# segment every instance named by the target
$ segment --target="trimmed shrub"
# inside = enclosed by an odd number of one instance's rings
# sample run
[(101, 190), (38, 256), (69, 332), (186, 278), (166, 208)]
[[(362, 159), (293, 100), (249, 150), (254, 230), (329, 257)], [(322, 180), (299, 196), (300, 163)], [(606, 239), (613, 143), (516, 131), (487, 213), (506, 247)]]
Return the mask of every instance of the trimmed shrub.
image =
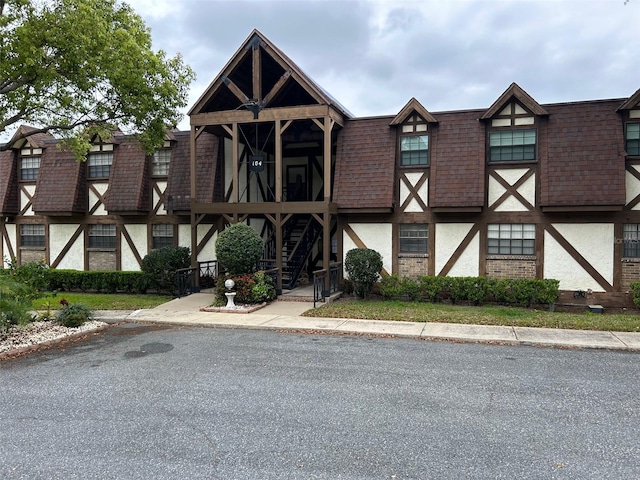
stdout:
[(51, 291), (91, 291), (111, 293), (122, 292), (145, 293), (149, 286), (148, 276), (144, 272), (124, 271), (91, 271), (63, 270), (51, 269), (49, 272), (49, 282), (48, 289)]
[(229, 275), (244, 275), (253, 272), (264, 251), (264, 242), (260, 236), (248, 225), (241, 223), (237, 223), (229, 226), (219, 234), (215, 244), (217, 258), (224, 269), (226, 269)]
[(159, 292), (166, 292), (172, 294), (175, 292), (175, 273), (177, 270), (190, 267), (190, 249), (187, 247), (173, 246), (169, 246), (154, 250), (144, 257), (141, 266), (141, 270), (146, 275), (149, 287), (154, 289)]
[(445, 277), (449, 279), (449, 297), (452, 303), (457, 303), (466, 302), (476, 305), (487, 300), (487, 283), (485, 277)]
[(445, 282), (446, 277), (430, 276), (422, 276), (418, 278), (419, 286), (420, 284), (421, 297), (424, 299), (431, 302), (437, 302), (440, 298), (441, 293), (444, 288)]
[(640, 282), (632, 282), (630, 285), (630, 289), (632, 293), (633, 297), (633, 300), (634, 304), (640, 308)]
[[(492, 302), (508, 305), (517, 305), (527, 307), (534, 305), (551, 304), (557, 299), (559, 291), (559, 281), (552, 279), (487, 279), (483, 277), (435, 277), (425, 276), (419, 277), (418, 282), (407, 278), (400, 278), (395, 275), (381, 279), (380, 286), (380, 292), (384, 298), (400, 298), (407, 297), (412, 300), (425, 300), (434, 302), (440, 300), (447, 299), (452, 303), (469, 303), (475, 305)], [(637, 304), (640, 304), (640, 281), (635, 286), (637, 294)]]
[(63, 306), (63, 308), (59, 310), (56, 316), (56, 320), (66, 327), (75, 328), (80, 326), (93, 318), (93, 313), (89, 308), (82, 304), (68, 304)]
[(354, 290), (357, 295), (363, 298), (372, 291), (374, 285), (378, 279), (383, 266), (382, 257), (377, 251), (370, 249), (353, 249), (348, 251), (345, 257), (345, 269), (354, 286)]
[(559, 281), (552, 279), (544, 279), (540, 280), (532, 279), (503, 279), (499, 280), (493, 280), (489, 285), (489, 294), (496, 303), (522, 306), (529, 307), (536, 304), (551, 304), (557, 299), (559, 291)]

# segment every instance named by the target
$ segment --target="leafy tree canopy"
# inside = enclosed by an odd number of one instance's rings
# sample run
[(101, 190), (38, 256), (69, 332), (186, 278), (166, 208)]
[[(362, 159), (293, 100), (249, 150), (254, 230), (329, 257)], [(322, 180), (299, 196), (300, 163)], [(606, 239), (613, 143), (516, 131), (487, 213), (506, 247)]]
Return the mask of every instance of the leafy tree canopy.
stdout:
[(60, 137), (81, 160), (90, 147), (89, 142), (96, 133), (104, 137), (110, 131), (118, 130), (138, 135), (148, 153), (161, 144), (167, 127), (175, 127), (180, 119), (179, 110), (186, 105), (188, 86), (196, 76), (180, 55), (168, 59), (164, 51), (152, 51), (150, 30), (130, 6), (117, 0), (0, 0), (0, 133), (23, 124), (33, 125), (37, 130), (16, 133), (11, 141), (0, 148), (6, 150), (22, 138), (35, 133), (50, 133)]

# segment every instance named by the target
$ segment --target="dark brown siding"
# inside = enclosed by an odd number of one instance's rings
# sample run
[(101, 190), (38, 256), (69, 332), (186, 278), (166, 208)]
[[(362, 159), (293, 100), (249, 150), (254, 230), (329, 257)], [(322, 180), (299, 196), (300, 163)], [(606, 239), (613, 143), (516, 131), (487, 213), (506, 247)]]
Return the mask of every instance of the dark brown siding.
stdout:
[(377, 118), (354, 120), (346, 122), (344, 129), (340, 132), (337, 147), (336, 166), (333, 199), (339, 208), (351, 209), (360, 208), (393, 208), (394, 203), (396, 135), (396, 129), (389, 126), (394, 117)]
[(547, 148), (541, 152), (540, 160), (541, 174), (541, 193), (540, 204), (544, 207), (568, 207), (625, 205), (625, 162), (623, 129), (621, 118), (616, 111), (622, 100), (611, 100), (545, 106), (550, 115), (546, 126), (547, 138)]
[(110, 213), (131, 212), (149, 212), (150, 206), (149, 190), (148, 159), (138, 142), (123, 142), (115, 149), (109, 184), (109, 188), (106, 200), (106, 208)]
[(16, 215), (19, 211), (19, 199), (17, 175), (17, 163), (15, 159), (14, 151), (10, 150), (0, 153), (0, 215)]
[(57, 148), (54, 143), (49, 145), (42, 157), (35, 194), (33, 201), (33, 211), (38, 214), (60, 214), (64, 215), (78, 213), (82, 214), (87, 212), (88, 205), (86, 179), (86, 163), (75, 161), (72, 152)]
[(485, 125), (477, 119), (481, 112), (472, 111), (469, 112), (433, 113), (439, 123), (431, 131), (431, 170), (429, 190), (429, 206), (434, 207), (480, 207), (484, 205), (485, 145)]
[[(167, 189), (169, 210), (190, 210), (190, 132), (174, 132), (176, 142), (172, 152)], [(197, 172), (196, 181), (198, 202), (213, 202), (215, 176), (218, 153), (218, 139), (213, 135), (203, 133), (197, 140), (196, 157)]]

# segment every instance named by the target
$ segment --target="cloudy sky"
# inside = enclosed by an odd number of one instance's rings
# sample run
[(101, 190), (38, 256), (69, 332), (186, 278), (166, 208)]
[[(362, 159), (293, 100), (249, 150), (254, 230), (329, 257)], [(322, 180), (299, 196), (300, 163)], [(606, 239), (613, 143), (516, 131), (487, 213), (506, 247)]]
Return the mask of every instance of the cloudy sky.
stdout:
[(640, 0), (380, 0), (129, 0), (129, 4), (143, 17), (151, 29), (155, 47), (171, 54), (181, 53), (198, 75), (191, 89), (190, 104), (194, 103), (255, 27), (259, 30), (320, 85), (356, 116), (395, 114), (414, 96), (430, 111), (488, 107), (514, 80), (540, 103), (628, 97), (640, 87), (640, 36), (637, 31), (640, 18)]

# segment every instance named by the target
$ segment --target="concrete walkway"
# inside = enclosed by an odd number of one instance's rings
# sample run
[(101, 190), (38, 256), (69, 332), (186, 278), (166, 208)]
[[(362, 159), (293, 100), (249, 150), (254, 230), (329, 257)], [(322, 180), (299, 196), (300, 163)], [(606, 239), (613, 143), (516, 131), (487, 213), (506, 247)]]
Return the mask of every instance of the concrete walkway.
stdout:
[(433, 323), (303, 317), (302, 313), (313, 308), (313, 302), (276, 301), (252, 313), (204, 312), (199, 309), (210, 305), (214, 299), (213, 293), (204, 292), (173, 300), (152, 309), (123, 312), (111, 311), (96, 312), (96, 319), (110, 322), (123, 321), (162, 324), (233, 328), (318, 331), (342, 334), (379, 335), (450, 341), (523, 345), (550, 346), (562, 348), (583, 348), (631, 351), (640, 352), (640, 333), (588, 331), (542, 328), (467, 325), (444, 323)]

